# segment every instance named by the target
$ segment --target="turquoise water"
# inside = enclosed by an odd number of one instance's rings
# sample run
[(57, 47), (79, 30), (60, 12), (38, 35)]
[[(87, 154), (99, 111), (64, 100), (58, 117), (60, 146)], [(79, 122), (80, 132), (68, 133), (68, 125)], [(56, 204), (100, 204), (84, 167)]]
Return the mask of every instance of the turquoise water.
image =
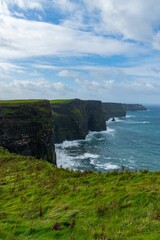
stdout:
[(94, 171), (107, 171), (117, 169), (121, 169), (124, 165), (127, 169), (134, 170), (138, 170), (147, 169), (153, 171), (160, 170), (160, 106), (147, 106), (148, 111), (128, 112), (126, 117), (116, 119), (116, 122), (109, 121), (105, 124), (107, 124), (107, 131), (99, 132), (92, 132), (87, 136), (85, 140), (71, 141), (66, 141), (61, 144), (56, 144), (57, 162), (58, 166), (62, 166), (65, 168), (84, 170), (90, 169)]

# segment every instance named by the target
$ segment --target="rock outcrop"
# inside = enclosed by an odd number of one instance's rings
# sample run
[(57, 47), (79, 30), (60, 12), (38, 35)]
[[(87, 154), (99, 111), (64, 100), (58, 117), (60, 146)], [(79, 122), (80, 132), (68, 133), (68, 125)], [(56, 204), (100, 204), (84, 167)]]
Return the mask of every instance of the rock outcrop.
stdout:
[(22, 155), (33, 156), (37, 158), (41, 158), (46, 160), (56, 165), (56, 157), (54, 148), (54, 144), (52, 142), (53, 130), (52, 125), (53, 127), (53, 121), (49, 101), (45, 100), (26, 100), (20, 101), (0, 101), (0, 145), (7, 149), (11, 152), (17, 153)]
[(147, 110), (143, 105), (139, 104), (122, 104), (125, 111), (142, 111)]
[(105, 120), (108, 121), (108, 119), (118, 117), (125, 117), (126, 115), (126, 111), (121, 103), (102, 103), (104, 113), (105, 117)]
[(86, 100), (73, 99), (73, 100), (51, 101), (51, 106), (53, 118), (53, 126), (54, 130), (53, 141), (55, 143), (60, 143), (66, 140), (84, 139), (90, 130), (91, 131), (97, 131), (106, 130), (106, 125), (101, 101), (95, 101), (91, 100), (85, 101)]

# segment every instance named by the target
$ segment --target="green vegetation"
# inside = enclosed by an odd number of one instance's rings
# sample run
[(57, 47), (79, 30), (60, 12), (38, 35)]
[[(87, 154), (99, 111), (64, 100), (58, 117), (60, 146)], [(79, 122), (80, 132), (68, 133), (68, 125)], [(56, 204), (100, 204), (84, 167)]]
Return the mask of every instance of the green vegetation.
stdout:
[(160, 240), (160, 172), (153, 173), (146, 171), (134, 173), (130, 172), (95, 173), (91, 172), (82, 172), (59, 169), (44, 161), (38, 160), (31, 157), (25, 157), (9, 153), (0, 147), (0, 158), (1, 172), (0, 176), (1, 184), (1, 203), (0, 207), (1, 211), (0, 216), (1, 220), (0, 231), (0, 239), (17, 240), (37, 239), (42, 240), (58, 239), (65, 240), (92, 240), (96, 239), (107, 240)]
[(33, 100), (29, 99), (27, 100), (0, 100), (0, 105), (7, 105), (5, 106), (9, 105), (13, 105), (28, 104), (32, 104), (33, 102), (33, 104), (45, 101), (43, 100), (35, 100), (37, 99)]
[[(43, 114), (47, 114), (49, 110), (48, 109), (46, 106), (47, 103), (49, 107), (49, 101), (47, 100), (0, 100), (1, 114), (3, 117), (7, 117), (10, 116), (10, 117), (14, 115), (14, 119), (15, 118), (21, 115), (28, 115), (33, 118), (35, 117), (36, 118), (37, 120), (37, 113), (36, 114), (35, 113), (35, 111), (38, 111), (38, 113), (40, 113), (41, 117)], [(36, 115), (36, 116), (34, 116), (34, 113)]]
[(50, 100), (50, 103), (53, 104), (62, 104), (69, 103), (73, 101), (73, 99), (59, 99), (55, 100)]

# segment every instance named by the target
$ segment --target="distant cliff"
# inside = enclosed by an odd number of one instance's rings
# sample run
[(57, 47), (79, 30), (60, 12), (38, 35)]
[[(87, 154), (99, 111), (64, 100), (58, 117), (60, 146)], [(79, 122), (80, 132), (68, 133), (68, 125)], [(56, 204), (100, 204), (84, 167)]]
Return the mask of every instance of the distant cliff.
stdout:
[(140, 111), (144, 110), (148, 110), (141, 104), (122, 104), (125, 111), (139, 111), (140, 109)]
[(78, 99), (75, 99), (71, 100), (59, 100), (51, 101), (51, 105), (53, 120), (53, 127), (54, 131), (53, 140), (54, 143), (60, 143), (66, 140), (84, 139), (90, 130), (91, 131), (97, 131), (106, 130), (106, 125), (101, 101), (97, 101), (89, 100), (87, 101)]
[(46, 160), (52, 163), (56, 164), (56, 158), (55, 153), (54, 146), (52, 142), (53, 130), (52, 128), (53, 124), (52, 116), (49, 101), (45, 100), (22, 100), (16, 101), (0, 101), (0, 145), (7, 149), (11, 152), (18, 153), (23, 155), (34, 156), (37, 158), (41, 158)]
[(106, 122), (109, 118), (118, 117), (125, 117), (126, 115), (126, 111), (121, 103), (102, 103), (103, 110), (105, 115), (105, 118)]

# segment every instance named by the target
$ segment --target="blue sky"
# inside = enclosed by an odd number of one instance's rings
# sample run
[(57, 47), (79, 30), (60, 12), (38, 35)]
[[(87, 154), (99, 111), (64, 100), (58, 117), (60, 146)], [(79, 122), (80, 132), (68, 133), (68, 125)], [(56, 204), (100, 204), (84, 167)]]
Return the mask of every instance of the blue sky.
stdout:
[(136, 103), (160, 103), (160, 7), (159, 0), (66, 0), (0, 0), (0, 99), (44, 98), (47, 99), (68, 98), (97, 99), (104, 101)]

